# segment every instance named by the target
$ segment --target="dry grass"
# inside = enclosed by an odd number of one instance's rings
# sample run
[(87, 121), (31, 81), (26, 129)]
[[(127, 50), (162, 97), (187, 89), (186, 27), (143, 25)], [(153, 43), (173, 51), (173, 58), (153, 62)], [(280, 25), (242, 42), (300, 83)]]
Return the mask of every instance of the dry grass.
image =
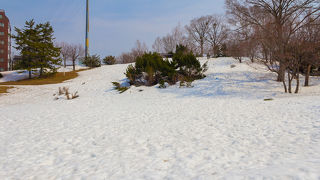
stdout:
[(77, 91), (74, 93), (70, 93), (69, 88), (65, 87), (62, 88), (60, 87), (59, 86), (58, 93), (53, 95), (56, 96), (55, 99), (56, 100), (60, 99), (60, 96), (64, 95), (68, 101), (69, 100), (70, 100), (78, 98), (79, 96)]
[(0, 86), (0, 94), (4, 93), (8, 93), (8, 89), (10, 89), (14, 87), (4, 86)]
[(56, 84), (61, 83), (63, 82), (78, 77), (78, 72), (86, 70), (89, 70), (87, 69), (82, 69), (80, 70), (68, 72), (65, 72), (65, 77), (63, 72), (59, 72), (53, 75), (43, 78), (36, 78), (23, 80), (17, 81), (12, 81), (0, 83), (0, 85), (37, 85)]

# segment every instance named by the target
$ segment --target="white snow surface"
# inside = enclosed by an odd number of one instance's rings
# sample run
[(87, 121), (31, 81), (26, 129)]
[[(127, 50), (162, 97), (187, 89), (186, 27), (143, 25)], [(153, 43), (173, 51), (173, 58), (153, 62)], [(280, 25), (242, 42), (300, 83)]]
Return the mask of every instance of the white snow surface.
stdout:
[[(13, 71), (10, 71), (0, 72), (1, 73), (3, 77), (1, 79), (0, 77), (0, 82), (17, 81), (25, 79), (28, 79), (29, 75), (28, 71), (24, 70), (17, 70)], [(32, 73), (32, 77), (35, 77), (34, 73), (33, 75)]]
[[(15, 71), (10, 71), (0, 72), (3, 76), (3, 78), (0, 78), (0, 82), (17, 81), (27, 79), (29, 78), (29, 71), (23, 70), (13, 70)], [(68, 66), (65, 68), (62, 67), (58, 69), (58, 72), (68, 72), (73, 70), (73, 68), (72, 66)], [(75, 68), (76, 68), (76, 70), (87, 68), (87, 67), (77, 65)], [(38, 72), (34, 71), (32, 74), (32, 77), (34, 77), (38, 76)]]
[[(206, 78), (193, 83), (194, 88), (180, 88), (176, 85), (165, 89), (155, 87), (133, 87), (121, 95), (113, 89), (112, 81), (126, 81), (123, 73), (128, 65), (112, 65), (81, 72), (79, 77), (61, 84), (37, 86), (19, 86), (5, 95), (0, 95), (0, 179), (149, 179), (296, 179), (320, 179), (320, 79), (315, 77), (311, 78), (312, 87), (303, 87), (298, 95), (283, 94), (282, 84), (274, 81), (276, 76), (260, 65), (247, 62), (240, 64), (232, 58), (209, 59), (209, 68)], [(79, 91), (80, 98), (72, 100), (54, 100), (53, 94), (57, 92), (58, 87), (68, 86), (72, 92)], [(273, 98), (273, 101), (264, 101), (265, 98)], [(235, 64), (236, 68), (230, 68), (230, 64)]]

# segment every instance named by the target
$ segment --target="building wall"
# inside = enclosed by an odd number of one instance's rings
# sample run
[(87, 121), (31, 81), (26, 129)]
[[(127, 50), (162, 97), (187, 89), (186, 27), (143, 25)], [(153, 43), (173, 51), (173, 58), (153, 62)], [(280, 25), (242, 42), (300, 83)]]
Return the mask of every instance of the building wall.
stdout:
[(10, 30), (10, 24), (9, 20), (6, 16), (4, 10), (0, 10), (0, 72), (3, 71), (8, 71), (9, 63), (10, 58), (11, 60), (11, 39), (9, 38)]

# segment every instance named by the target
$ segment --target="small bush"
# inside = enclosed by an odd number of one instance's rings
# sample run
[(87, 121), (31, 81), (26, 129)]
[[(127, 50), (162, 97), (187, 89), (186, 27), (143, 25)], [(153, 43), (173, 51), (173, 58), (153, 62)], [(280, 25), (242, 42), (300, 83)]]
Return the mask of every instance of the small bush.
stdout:
[(3, 76), (0, 72), (0, 78), (4, 77)]
[(113, 84), (115, 89), (119, 91), (121, 93), (122, 93), (128, 90), (130, 88), (128, 87), (123, 87), (119, 84), (121, 83), (116, 82), (112, 82), (112, 84)]
[(103, 59), (104, 64), (108, 65), (112, 65), (116, 63), (116, 58), (113, 56), (108, 56)]
[(100, 56), (96, 55), (91, 55), (93, 56), (88, 56), (87, 58), (83, 58), (81, 59), (81, 63), (88, 67), (94, 68), (95, 67), (100, 67), (101, 65), (101, 63)]
[(237, 66), (233, 64), (229, 67), (234, 68)]

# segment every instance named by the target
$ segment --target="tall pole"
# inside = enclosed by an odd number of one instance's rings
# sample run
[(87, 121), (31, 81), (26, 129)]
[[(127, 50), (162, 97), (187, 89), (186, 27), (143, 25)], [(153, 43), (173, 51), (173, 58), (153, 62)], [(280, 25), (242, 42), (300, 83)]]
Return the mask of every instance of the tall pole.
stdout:
[(85, 47), (85, 57), (87, 60), (87, 58), (89, 54), (89, 0), (86, 0), (86, 32)]

